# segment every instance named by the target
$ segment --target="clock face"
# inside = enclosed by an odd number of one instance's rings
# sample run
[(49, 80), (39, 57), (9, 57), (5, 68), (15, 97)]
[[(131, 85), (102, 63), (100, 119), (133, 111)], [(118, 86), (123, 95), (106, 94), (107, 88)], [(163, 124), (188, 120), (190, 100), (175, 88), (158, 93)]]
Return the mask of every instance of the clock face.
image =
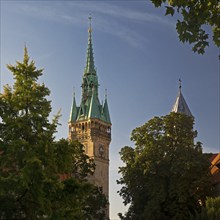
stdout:
[(100, 144), (99, 147), (99, 155), (102, 157), (104, 157), (104, 146)]

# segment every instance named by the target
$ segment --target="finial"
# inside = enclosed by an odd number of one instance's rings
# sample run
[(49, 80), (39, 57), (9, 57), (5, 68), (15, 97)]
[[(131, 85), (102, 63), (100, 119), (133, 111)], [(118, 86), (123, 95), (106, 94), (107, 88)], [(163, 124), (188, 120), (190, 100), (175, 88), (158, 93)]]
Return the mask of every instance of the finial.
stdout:
[(91, 33), (92, 32), (91, 23), (92, 17), (90, 12), (88, 19), (89, 19), (89, 27), (88, 32)]
[(180, 91), (182, 86), (181, 85), (182, 80), (181, 82), (181, 78), (179, 78), (179, 87)]
[(75, 86), (73, 86), (73, 96), (75, 99)]
[(107, 98), (107, 89), (105, 89), (105, 101)]

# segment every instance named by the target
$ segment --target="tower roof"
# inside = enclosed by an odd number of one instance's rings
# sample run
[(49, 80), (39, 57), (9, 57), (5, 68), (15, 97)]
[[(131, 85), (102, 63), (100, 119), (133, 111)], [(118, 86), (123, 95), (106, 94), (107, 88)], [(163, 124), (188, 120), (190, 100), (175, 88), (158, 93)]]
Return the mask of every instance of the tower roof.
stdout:
[(71, 121), (71, 122), (76, 120), (77, 114), (78, 113), (75, 99), (75, 91), (73, 94), (73, 98), (71, 110), (70, 115), (69, 121)]
[(190, 110), (183, 96), (181, 89), (182, 85), (181, 87), (181, 79), (179, 79), (179, 91), (175, 102), (171, 111), (171, 112), (182, 113), (189, 116), (193, 117), (193, 115), (192, 115)]
[(92, 41), (92, 37), (91, 32), (92, 34), (91, 21), (91, 17), (89, 17), (88, 41), (87, 55), (86, 60), (86, 66), (84, 70), (82, 82), (82, 95), (81, 102), (79, 107), (76, 106), (75, 96), (74, 94), (73, 102), (70, 115), (70, 122), (83, 121), (81, 120), (95, 119), (93, 118), (99, 119), (104, 122), (111, 124), (109, 112), (108, 108), (107, 99), (105, 101), (104, 105), (101, 105), (99, 100), (98, 93), (98, 89), (99, 85), (98, 81), (98, 77), (95, 69), (93, 53)]

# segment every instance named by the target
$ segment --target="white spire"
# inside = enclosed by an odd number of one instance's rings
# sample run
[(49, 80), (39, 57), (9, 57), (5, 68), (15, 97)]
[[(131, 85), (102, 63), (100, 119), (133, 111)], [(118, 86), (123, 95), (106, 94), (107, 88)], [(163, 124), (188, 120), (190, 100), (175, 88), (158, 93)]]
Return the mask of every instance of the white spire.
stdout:
[(171, 111), (171, 112), (182, 113), (189, 116), (193, 117), (193, 115), (192, 115), (190, 110), (182, 94), (181, 89), (182, 85), (181, 87), (181, 79), (179, 79), (179, 91), (175, 102)]

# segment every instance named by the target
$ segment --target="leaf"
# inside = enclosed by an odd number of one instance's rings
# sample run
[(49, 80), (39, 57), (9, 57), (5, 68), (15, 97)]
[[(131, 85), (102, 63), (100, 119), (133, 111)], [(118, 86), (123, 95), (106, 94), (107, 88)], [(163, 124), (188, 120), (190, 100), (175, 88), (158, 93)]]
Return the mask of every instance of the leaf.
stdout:
[(170, 14), (171, 15), (173, 16), (175, 11), (173, 8), (174, 7), (166, 6), (166, 11), (165, 16)]
[(160, 7), (161, 5), (164, 1), (165, 0), (151, 0), (151, 1), (155, 6), (156, 7)]

